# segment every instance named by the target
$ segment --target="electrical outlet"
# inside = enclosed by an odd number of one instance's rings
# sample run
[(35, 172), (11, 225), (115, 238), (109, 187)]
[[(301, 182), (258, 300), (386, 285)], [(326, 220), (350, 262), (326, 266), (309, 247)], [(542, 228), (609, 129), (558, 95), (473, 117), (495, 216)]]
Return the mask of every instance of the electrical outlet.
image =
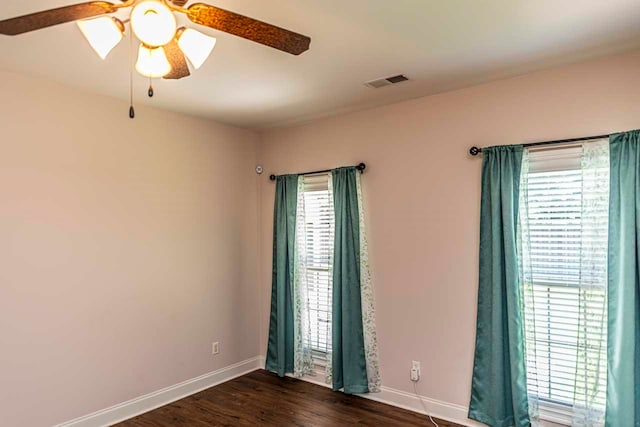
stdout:
[(219, 342), (214, 342), (212, 345), (212, 354), (215, 355), (219, 354), (220, 352), (220, 347)]
[(411, 381), (416, 382), (420, 381), (420, 370), (421, 370), (419, 361), (412, 361), (412, 364), (410, 372), (410, 377)]

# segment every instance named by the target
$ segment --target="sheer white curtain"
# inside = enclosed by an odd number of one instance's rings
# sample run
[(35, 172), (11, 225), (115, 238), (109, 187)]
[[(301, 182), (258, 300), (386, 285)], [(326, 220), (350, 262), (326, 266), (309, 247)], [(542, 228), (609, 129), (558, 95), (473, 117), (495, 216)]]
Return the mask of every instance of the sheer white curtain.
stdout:
[(518, 234), (520, 278), (525, 326), (525, 340), (529, 402), (532, 421), (537, 422), (539, 412), (554, 412), (572, 417), (572, 426), (603, 426), (606, 389), (606, 308), (609, 171), (608, 141), (597, 141), (575, 146), (525, 150), (521, 182)]
[(539, 419), (539, 405), (540, 385), (538, 381), (538, 368), (537, 363), (538, 359), (536, 341), (535, 296), (531, 252), (531, 236), (530, 223), (531, 213), (529, 207), (529, 183), (530, 163), (529, 152), (525, 149), (523, 153), (519, 203), (518, 233), (517, 238), (518, 258), (520, 281), (522, 287), (521, 298), (521, 310), (524, 314), (523, 318), (525, 331), (525, 356), (527, 371), (527, 388), (529, 400), (529, 416), (532, 424), (537, 426)]
[(579, 308), (578, 349), (574, 401), (574, 426), (603, 426), (606, 401), (607, 355), (607, 273), (610, 172), (609, 141), (603, 141), (583, 145), (582, 168), (582, 217), (580, 264), (580, 281)]
[(368, 241), (364, 213), (364, 207), (361, 178), (359, 173), (356, 178), (357, 186), (359, 217), (360, 241), (360, 260), (361, 282), (361, 299), (365, 353), (369, 392), (374, 393), (380, 392), (381, 382), (379, 371), (378, 348), (375, 321), (375, 317), (374, 298), (370, 272), (368, 249)]
[(307, 223), (304, 192), (306, 188), (305, 177), (301, 177), (298, 182), (298, 195), (296, 225), (296, 232), (294, 266), (293, 302), (294, 312), (294, 375), (298, 377), (314, 373), (313, 351), (311, 345), (311, 320), (310, 316), (306, 265), (307, 255)]
[[(325, 383), (330, 385), (332, 382), (332, 347), (329, 345), (325, 359)], [(329, 173), (327, 186), (332, 210), (334, 209), (333, 200), (334, 202), (333, 181), (333, 177), (332, 173)], [(329, 279), (331, 287), (330, 288), (332, 291), (333, 287), (333, 248), (331, 249), (329, 259)], [(328, 339), (331, 340), (333, 332), (331, 321), (328, 324)], [(335, 224), (332, 224), (332, 231), (331, 235), (334, 236), (335, 232)]]

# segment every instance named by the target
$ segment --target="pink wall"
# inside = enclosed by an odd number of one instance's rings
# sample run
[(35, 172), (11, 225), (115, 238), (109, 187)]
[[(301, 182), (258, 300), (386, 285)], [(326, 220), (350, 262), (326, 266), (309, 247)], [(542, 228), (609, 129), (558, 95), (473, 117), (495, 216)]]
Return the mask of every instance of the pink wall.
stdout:
[(261, 346), (265, 354), (270, 293), (272, 224), (274, 185), (267, 180), (270, 173), (291, 173), (367, 162), (368, 168), (363, 179), (377, 317), (383, 385), (412, 392), (409, 374), (411, 360), (422, 361), (422, 380), (419, 385), (419, 394), (446, 402), (468, 406), (475, 334), (481, 158), (472, 158), (466, 153), (472, 145), (483, 146), (592, 135), (640, 128), (640, 52), (578, 64), (315, 122), (294, 128), (270, 130), (264, 134), (259, 157), (267, 172), (260, 180), (261, 211), (260, 272), (262, 283)]
[[(0, 73), (0, 130), (0, 380), (0, 425), (45, 426), (80, 416), (266, 352), (271, 270), (271, 235), (274, 185), (267, 180), (270, 173), (286, 173), (365, 162), (369, 165), (363, 180), (377, 310), (382, 375), (385, 386), (412, 392), (408, 376), (410, 360), (422, 361), (421, 395), (451, 403), (467, 406), (474, 345), (480, 172), (481, 159), (467, 156), (468, 147), (597, 134), (640, 127), (640, 51), (319, 121), (299, 127), (266, 131), (260, 144), (256, 133), (149, 108), (139, 108), (136, 120), (128, 120), (126, 103), (7, 73)], [(210, 353), (211, 342), (220, 341), (223, 353), (213, 358)], [(254, 164), (263, 163), (267, 172), (256, 181)]]
[[(257, 220), (257, 202), (255, 166), (258, 135), (252, 132), (148, 108), (139, 108), (136, 120), (128, 119), (128, 104), (108, 98), (88, 95), (52, 84), (0, 72), (0, 130), (0, 426), (48, 426), (84, 415), (258, 355)], [(212, 341), (221, 342), (221, 355), (211, 356)]]

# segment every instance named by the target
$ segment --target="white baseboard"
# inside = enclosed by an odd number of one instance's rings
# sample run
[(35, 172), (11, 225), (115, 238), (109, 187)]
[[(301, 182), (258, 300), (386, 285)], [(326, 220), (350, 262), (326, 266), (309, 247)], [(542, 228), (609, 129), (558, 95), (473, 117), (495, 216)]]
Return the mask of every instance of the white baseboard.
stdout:
[[(265, 356), (258, 356), (200, 376), (96, 412), (59, 424), (53, 427), (103, 427), (112, 425), (176, 401), (198, 392), (247, 374), (264, 367)], [(467, 419), (468, 408), (463, 406), (450, 403), (383, 386), (380, 393), (361, 394), (357, 396), (433, 417), (470, 427), (487, 427), (483, 424)], [(315, 376), (306, 376), (299, 379), (321, 386), (330, 387), (324, 380), (324, 371), (318, 370)]]
[(54, 427), (100, 427), (109, 426), (181, 399), (206, 389), (241, 376), (264, 367), (264, 357), (258, 356), (200, 376), (119, 404), (57, 425)]
[(468, 407), (463, 406), (426, 397), (388, 387), (382, 386), (380, 393), (374, 393), (359, 395), (362, 397), (408, 410), (459, 424), (464, 426), (475, 427), (486, 427), (485, 425), (467, 418)]
[[(486, 427), (486, 425), (467, 418), (468, 411), (468, 407), (438, 400), (395, 389), (388, 387), (382, 386), (380, 393), (358, 394), (360, 397), (386, 404), (443, 420), (470, 427)], [(538, 427), (559, 427), (570, 426), (570, 417), (553, 415), (548, 412), (541, 409), (540, 419), (538, 423)], [(318, 369), (314, 375), (307, 375), (301, 378), (298, 378), (288, 374), (288, 376), (328, 388), (332, 387), (324, 381), (324, 370)]]
[[(485, 425), (474, 421), (467, 418), (468, 408), (463, 406), (437, 400), (384, 386), (382, 386), (380, 393), (358, 394), (358, 396), (371, 400), (386, 404), (426, 415), (430, 415), (436, 418), (470, 427), (486, 427)], [(305, 376), (299, 379), (315, 384), (326, 387), (330, 387), (324, 380), (324, 371), (317, 371), (315, 376)]]

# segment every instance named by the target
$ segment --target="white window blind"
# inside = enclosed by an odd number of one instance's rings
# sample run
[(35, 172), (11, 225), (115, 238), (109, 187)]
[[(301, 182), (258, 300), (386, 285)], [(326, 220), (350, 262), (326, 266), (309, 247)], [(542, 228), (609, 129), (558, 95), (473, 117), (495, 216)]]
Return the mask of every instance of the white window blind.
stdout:
[(582, 405), (604, 411), (606, 392), (606, 311), (608, 200), (608, 167), (590, 166), (581, 146), (530, 151), (525, 155), (520, 208), (520, 250), (523, 291), (528, 392), (539, 400), (542, 409), (547, 402), (551, 406), (564, 406), (568, 412)]
[(309, 346), (316, 355), (323, 355), (331, 351), (331, 311), (332, 291), (330, 274), (334, 240), (334, 216), (333, 203), (328, 187), (328, 175), (303, 176), (303, 185), (305, 233), (305, 261), (307, 292), (310, 322)]

